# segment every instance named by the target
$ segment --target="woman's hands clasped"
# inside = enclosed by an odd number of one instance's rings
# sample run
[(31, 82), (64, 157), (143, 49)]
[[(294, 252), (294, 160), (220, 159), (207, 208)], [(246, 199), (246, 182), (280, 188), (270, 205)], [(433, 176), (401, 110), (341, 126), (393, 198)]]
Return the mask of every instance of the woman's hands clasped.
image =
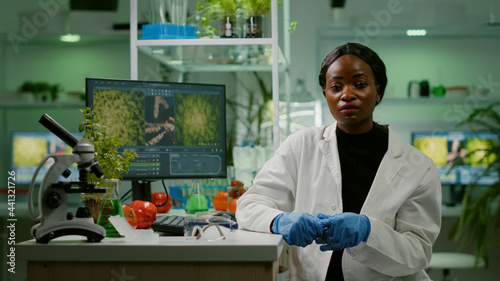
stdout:
[(323, 225), (319, 218), (307, 213), (291, 212), (284, 212), (277, 216), (274, 220), (272, 227), (273, 232), (276, 234), (281, 234), (286, 242), (290, 245), (294, 245), (304, 247), (312, 243), (312, 242), (323, 234)]
[(277, 234), (281, 234), (288, 244), (304, 247), (310, 244), (314, 241), (322, 246), (319, 248), (323, 251), (334, 250), (341, 250), (347, 248), (353, 247), (362, 242), (366, 242), (370, 233), (371, 227), (369, 219), (364, 214), (346, 213), (342, 213), (329, 216), (320, 213), (317, 217), (307, 213), (291, 212), (285, 212), (275, 217), (272, 227), (273, 232)]

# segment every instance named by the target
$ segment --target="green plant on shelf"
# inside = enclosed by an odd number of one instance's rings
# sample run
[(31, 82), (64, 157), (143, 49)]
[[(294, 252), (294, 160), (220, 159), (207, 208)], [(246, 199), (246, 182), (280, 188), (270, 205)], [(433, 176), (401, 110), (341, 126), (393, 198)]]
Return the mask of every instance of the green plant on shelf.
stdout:
[[(217, 37), (218, 29), (211, 25), (215, 22), (223, 20), (229, 17), (233, 22), (237, 22), (238, 18), (246, 18), (254, 16), (259, 16), (268, 15), (271, 9), (271, 0), (199, 0), (197, 3), (197, 13), (191, 17), (200, 17), (199, 21), (200, 23), (200, 29), (198, 32), (200, 36)], [(288, 30), (291, 33), (295, 31), (298, 25), (298, 21), (291, 21)], [(278, 1), (278, 6), (281, 6), (281, 1)]]
[(239, 6), (238, 5), (237, 0), (201, 0), (197, 2), (197, 8), (198, 12), (196, 15), (203, 14), (200, 19), (200, 35), (211, 37), (217, 37), (217, 29), (212, 26), (212, 22), (222, 20), (226, 17), (232, 17), (235, 22), (238, 11)]
[[(237, 0), (241, 8), (241, 12), (245, 18), (256, 16), (264, 16), (269, 14), (271, 9), (271, 0)], [(293, 33), (296, 29), (298, 25), (298, 21), (290, 21), (288, 29), (288, 33)], [(278, 0), (278, 7), (282, 6), (281, 5), (281, 1)]]
[[(271, 7), (271, 0), (237, 0), (237, 1), (240, 5), (242, 10), (246, 16), (266, 15), (270, 13)], [(278, 1), (278, 5), (280, 6), (280, 1)]]
[(36, 82), (26, 81), (20, 86), (19, 91), (21, 93), (30, 93), (34, 95), (36, 99), (41, 98), (42, 101), (47, 101), (49, 100), (54, 101), (58, 99), (59, 93), (64, 89), (58, 84), (50, 84), (46, 82)]

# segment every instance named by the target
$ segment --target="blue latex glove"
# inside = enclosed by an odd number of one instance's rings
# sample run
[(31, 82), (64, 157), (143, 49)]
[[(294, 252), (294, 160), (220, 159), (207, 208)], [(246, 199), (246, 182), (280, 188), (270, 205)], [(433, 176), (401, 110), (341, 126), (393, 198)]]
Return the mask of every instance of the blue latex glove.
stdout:
[(312, 243), (316, 239), (323, 235), (323, 226), (321, 223), (320, 219), (310, 214), (295, 212), (285, 212), (275, 217), (272, 227), (273, 232), (277, 234), (281, 234), (285, 240), (290, 245), (294, 245), (304, 247)]
[(370, 233), (371, 226), (369, 219), (364, 214), (346, 213), (342, 213), (330, 216), (319, 213), (318, 218), (322, 221), (328, 220), (330, 225), (325, 226), (322, 237), (316, 239), (316, 244), (327, 244), (320, 246), (320, 250), (324, 251), (333, 250), (340, 250), (356, 246), (361, 242), (366, 242)]

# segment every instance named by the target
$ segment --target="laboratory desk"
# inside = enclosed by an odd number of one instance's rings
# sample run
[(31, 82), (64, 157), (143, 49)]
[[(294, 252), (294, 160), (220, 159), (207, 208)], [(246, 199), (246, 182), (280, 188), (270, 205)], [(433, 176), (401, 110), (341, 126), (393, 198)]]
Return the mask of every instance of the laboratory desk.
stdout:
[(31, 240), (16, 244), (17, 260), (27, 261), (28, 272), (28, 280), (46, 281), (87, 280), (97, 281), (102, 280), (214, 280), (220, 281), (225, 280), (276, 280), (279, 269), (279, 259), (285, 244), (281, 236), (276, 235), (237, 230), (225, 240), (211, 241), (203, 241), (181, 237), (167, 236), (159, 236), (159, 242), (155, 244), (126, 242), (124, 238), (107, 238), (98, 243), (88, 243), (84, 237), (74, 236), (61, 237), (46, 244), (41, 244)]

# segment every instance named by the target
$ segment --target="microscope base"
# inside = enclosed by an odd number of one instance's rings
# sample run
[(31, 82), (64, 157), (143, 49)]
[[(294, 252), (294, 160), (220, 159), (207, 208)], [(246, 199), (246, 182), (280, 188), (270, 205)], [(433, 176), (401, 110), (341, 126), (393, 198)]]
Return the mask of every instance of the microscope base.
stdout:
[(51, 240), (62, 236), (73, 235), (78, 235), (87, 237), (87, 242), (100, 242), (106, 235), (106, 230), (102, 227), (98, 225), (92, 224), (84, 224), (76, 222), (66, 221), (68, 222), (60, 222), (56, 224), (50, 225), (42, 225), (41, 223), (37, 224), (33, 227), (31, 231), (33, 236), (37, 242), (47, 244)]

